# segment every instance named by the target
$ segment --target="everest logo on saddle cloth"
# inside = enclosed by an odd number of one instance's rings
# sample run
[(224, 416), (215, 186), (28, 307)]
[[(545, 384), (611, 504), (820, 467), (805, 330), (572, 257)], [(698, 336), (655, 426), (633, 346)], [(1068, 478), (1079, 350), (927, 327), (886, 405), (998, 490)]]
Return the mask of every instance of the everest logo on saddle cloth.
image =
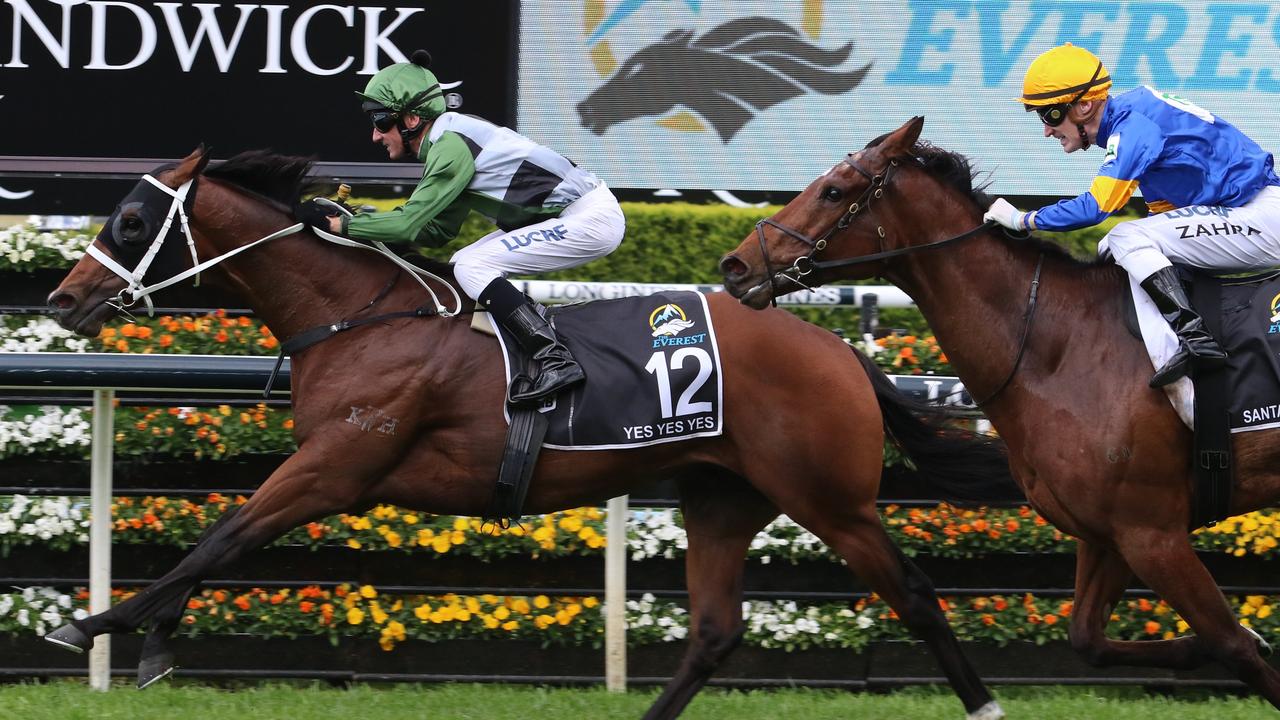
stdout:
[[(564, 392), (541, 410), (550, 422), (543, 447), (564, 450), (601, 450), (631, 448), (723, 434), (723, 395), (720, 356), (704, 294), (692, 292), (664, 292), (651, 295), (554, 307), (548, 313), (559, 336), (586, 371), (587, 381)], [(504, 330), (499, 333), (508, 381), (526, 362)]]

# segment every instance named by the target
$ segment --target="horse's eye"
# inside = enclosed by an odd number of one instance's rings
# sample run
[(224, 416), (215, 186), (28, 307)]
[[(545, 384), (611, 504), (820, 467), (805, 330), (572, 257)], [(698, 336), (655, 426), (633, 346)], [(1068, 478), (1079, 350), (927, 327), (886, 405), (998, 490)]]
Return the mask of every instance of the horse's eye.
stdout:
[(143, 221), (136, 217), (129, 217), (122, 220), (121, 227), (123, 234), (131, 239), (135, 238), (142, 233), (144, 226)]
[(842, 191), (838, 188), (833, 186), (829, 186), (824, 190), (822, 195), (825, 200), (833, 202), (839, 201), (843, 195)]

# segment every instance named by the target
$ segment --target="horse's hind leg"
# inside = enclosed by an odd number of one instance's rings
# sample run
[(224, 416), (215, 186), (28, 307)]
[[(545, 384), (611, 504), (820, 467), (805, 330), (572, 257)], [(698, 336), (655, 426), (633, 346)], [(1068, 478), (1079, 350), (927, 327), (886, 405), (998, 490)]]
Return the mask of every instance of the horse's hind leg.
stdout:
[(998, 720), (1005, 715), (965, 656), (941, 608), (931, 580), (903, 555), (884, 530), (873, 503), (868, 498), (856, 503), (842, 504), (844, 497), (834, 486), (824, 490), (813, 489), (811, 495), (820, 505), (806, 499), (799, 508), (783, 507), (790, 517), (814, 533), (846, 561), (852, 571), (886, 601), (912, 633), (928, 645), (963, 705), (970, 720)]
[(1196, 641), (1203, 651), (1224, 664), (1244, 682), (1280, 710), (1280, 673), (1264, 660), (1258, 636), (1241, 626), (1209, 572), (1196, 555), (1186, 534), (1180, 531), (1137, 529), (1118, 539), (1121, 553), (1142, 580), (1177, 611), (1196, 633)]
[(151, 624), (139, 670), (139, 686), (143, 687), (172, 670), (172, 658), (163, 641), (175, 629), (186, 599), (199, 582), (209, 574), (238, 560), (245, 552), (262, 546), (302, 523), (349, 508), (359, 495), (359, 483), (337, 469), (331, 459), (300, 451), (278, 468), (251, 499), (232, 516), (210, 528), (205, 538), (171, 571), (137, 594), (104, 612), (64, 626), (46, 636), (47, 640), (77, 650), (88, 650), (97, 635), (112, 632), (127, 632)]
[(745, 482), (725, 474), (717, 478), (702, 476), (680, 482), (681, 505), (687, 536), (686, 573), (690, 607), (690, 640), (685, 656), (676, 674), (644, 717), (653, 720), (677, 717), (727, 656), (740, 642), (744, 628), (741, 603), (745, 554), (752, 539), (779, 512), (771, 503)]
[(1096, 666), (1125, 665), (1157, 667), (1186, 670), (1197, 668), (1214, 659), (1194, 635), (1170, 640), (1138, 641), (1117, 641), (1106, 637), (1105, 630), (1113, 609), (1133, 575), (1131, 568), (1116, 550), (1082, 540), (1078, 542), (1075, 594), (1069, 634), (1071, 645), (1090, 664)]

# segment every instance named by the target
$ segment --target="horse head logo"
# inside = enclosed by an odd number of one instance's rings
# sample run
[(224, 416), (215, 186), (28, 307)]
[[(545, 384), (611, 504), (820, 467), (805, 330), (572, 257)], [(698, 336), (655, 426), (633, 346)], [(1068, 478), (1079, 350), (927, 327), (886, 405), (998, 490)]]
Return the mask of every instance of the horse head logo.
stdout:
[(627, 59), (611, 78), (576, 106), (583, 126), (599, 136), (613, 125), (639, 117), (664, 113), (681, 104), (706, 119), (726, 143), (757, 113), (779, 103), (807, 93), (842, 94), (861, 84), (872, 63), (847, 71), (834, 70), (849, 58), (853, 43), (828, 51), (805, 41), (794, 28), (778, 20), (762, 17), (745, 17), (726, 22), (695, 39), (692, 30), (674, 30), (655, 43), (643, 48)]

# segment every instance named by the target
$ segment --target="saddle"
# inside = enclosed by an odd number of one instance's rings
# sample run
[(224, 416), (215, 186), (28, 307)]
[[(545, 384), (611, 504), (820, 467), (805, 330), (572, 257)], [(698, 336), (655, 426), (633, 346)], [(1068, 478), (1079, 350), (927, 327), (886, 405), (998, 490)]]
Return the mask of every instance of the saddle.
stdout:
[[(1233, 479), (1231, 434), (1280, 427), (1280, 271), (1242, 277), (1219, 277), (1177, 265), (1178, 272), (1197, 312), (1202, 316), (1209, 331), (1229, 356), (1225, 367), (1217, 371), (1197, 373), (1190, 381), (1194, 394), (1191, 427), (1194, 433), (1193, 458), (1197, 478), (1191, 524), (1193, 529), (1227, 517)], [(1170, 347), (1172, 332), (1161, 318), (1139, 317), (1138, 305), (1150, 302), (1135, 283), (1133, 293), (1125, 293), (1125, 322), (1131, 333), (1145, 342), (1157, 368), (1163, 359), (1157, 349)], [(1157, 338), (1152, 334), (1166, 330), (1169, 335)], [(1177, 408), (1176, 390), (1170, 395)], [(1185, 408), (1178, 413), (1188, 420)], [(1182, 379), (1173, 385), (1187, 385)]]
[[(504, 406), (509, 425), (507, 446), (488, 517), (502, 523), (518, 518), (541, 447), (567, 451), (619, 450), (722, 434), (723, 404), (719, 350), (705, 295), (694, 292), (662, 292), (650, 295), (557, 306), (548, 309), (548, 319), (586, 373), (587, 382), (570, 387), (538, 408)], [(528, 371), (530, 360), (514, 340), (478, 311), (471, 325), (497, 337), (503, 353), (507, 382)]]

